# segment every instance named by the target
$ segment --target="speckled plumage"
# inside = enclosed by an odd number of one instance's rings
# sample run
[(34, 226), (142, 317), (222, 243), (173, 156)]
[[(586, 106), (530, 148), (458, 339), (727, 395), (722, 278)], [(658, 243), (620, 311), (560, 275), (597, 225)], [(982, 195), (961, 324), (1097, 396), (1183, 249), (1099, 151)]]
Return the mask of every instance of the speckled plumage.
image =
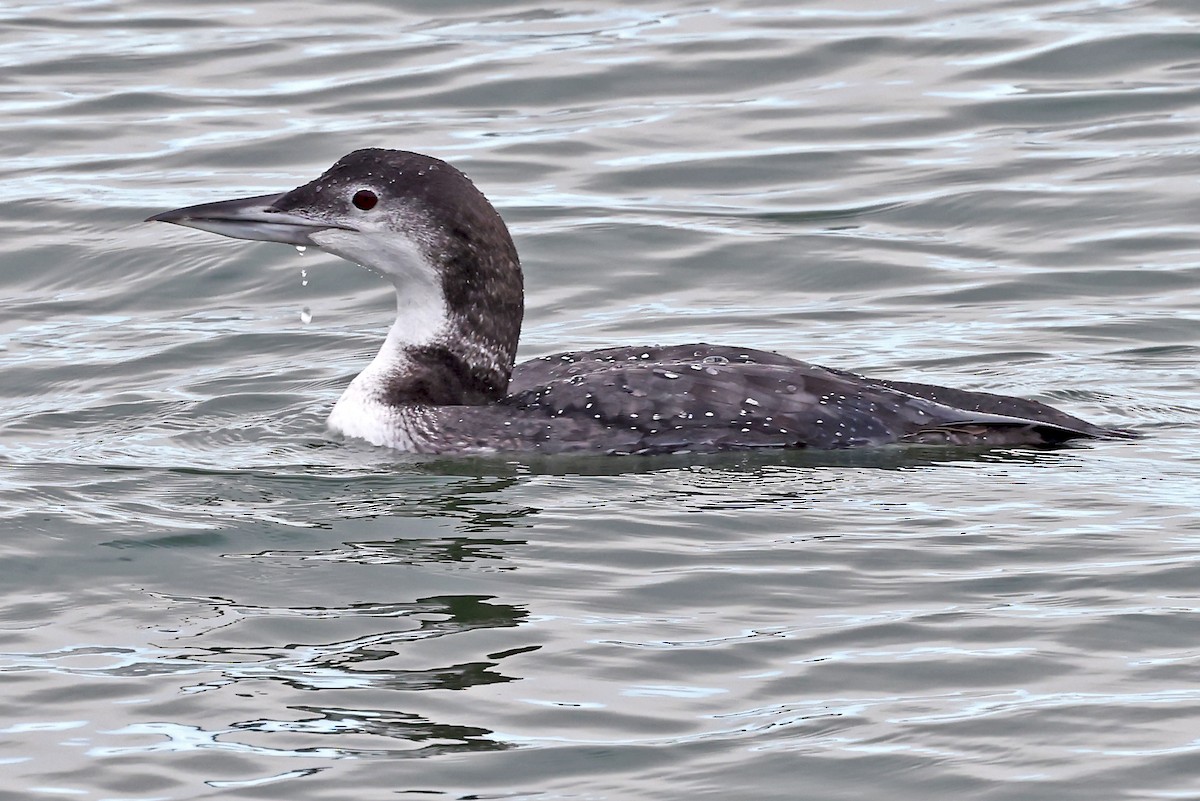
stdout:
[(347, 389), (329, 417), (334, 431), (398, 449), (434, 453), (522, 452), (651, 454), (765, 448), (839, 449), (897, 444), (976, 445), (1045, 445), (1076, 438), (1126, 438), (1130, 432), (1096, 426), (1033, 400), (914, 383), (871, 379), (758, 350), (701, 344), (660, 347), (626, 347), (558, 354), (513, 366), (523, 311), (522, 275), (515, 248), (500, 215), (461, 172), (439, 160), (409, 152), (373, 149), (351, 152), (317, 179), (288, 193), (190, 207), (150, 217), (241, 238), (314, 245), (360, 263), (390, 279), (396, 287), (399, 315), (378, 355)]
[(437, 436), (414, 444), (418, 451), (451, 452), (493, 449), (550, 453), (595, 452), (630, 454), (653, 454), (770, 448), (836, 449), (901, 444), (992, 446), (1054, 444), (1076, 437), (1124, 437), (1125, 432), (1101, 428), (1040, 403), (1012, 397), (917, 384), (877, 380), (801, 362), (765, 351), (701, 344), (664, 347), (620, 348), (558, 354), (521, 363), (515, 369), (507, 398), (494, 405), (423, 410), (421, 426), (437, 432)]

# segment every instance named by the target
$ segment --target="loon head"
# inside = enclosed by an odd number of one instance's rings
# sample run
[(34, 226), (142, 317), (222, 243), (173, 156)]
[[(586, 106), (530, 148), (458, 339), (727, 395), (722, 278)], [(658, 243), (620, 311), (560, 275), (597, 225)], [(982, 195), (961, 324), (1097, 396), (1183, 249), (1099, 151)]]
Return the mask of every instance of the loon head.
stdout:
[(489, 402), (504, 396), (514, 362), (523, 311), (522, 274), (515, 246), (499, 213), (463, 173), (440, 159), (405, 151), (366, 148), (344, 156), (317, 179), (287, 192), (191, 206), (154, 215), (147, 220), (168, 222), (237, 238), (316, 247), (359, 264), (389, 279), (396, 289), (398, 314), (387, 341), (374, 366), (387, 403), (420, 402), (442, 404)]

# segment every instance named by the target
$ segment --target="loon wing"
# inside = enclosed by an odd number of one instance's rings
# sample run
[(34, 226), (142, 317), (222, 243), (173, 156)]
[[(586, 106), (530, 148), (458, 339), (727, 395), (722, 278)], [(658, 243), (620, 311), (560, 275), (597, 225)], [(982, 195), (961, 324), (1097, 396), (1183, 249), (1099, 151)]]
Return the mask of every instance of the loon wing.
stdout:
[(660, 348), (622, 348), (559, 354), (517, 366), (505, 405), (520, 410), (522, 419), (532, 416), (555, 428), (553, 421), (568, 419), (591, 424), (593, 441), (615, 440), (615, 449), (645, 452), (771, 447), (835, 449), (896, 443), (975, 445), (1051, 444), (1079, 437), (1126, 436), (1125, 432), (1102, 429), (1036, 402), (995, 395), (957, 391), (928, 385), (881, 381), (813, 365), (763, 351), (701, 345)]

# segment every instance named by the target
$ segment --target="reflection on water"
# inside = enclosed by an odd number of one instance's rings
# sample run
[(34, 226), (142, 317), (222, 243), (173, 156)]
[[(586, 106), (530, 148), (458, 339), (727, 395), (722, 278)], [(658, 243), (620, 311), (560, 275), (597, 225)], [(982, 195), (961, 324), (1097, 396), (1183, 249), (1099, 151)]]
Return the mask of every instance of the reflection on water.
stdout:
[[(214, 748), (274, 756), (323, 754), (330, 757), (417, 755), (506, 747), (485, 728), (438, 723), (417, 713), (402, 711), (404, 703), (389, 694), (463, 689), (518, 680), (496, 669), (505, 658), (538, 650), (538, 644), (479, 655), (477, 660), (415, 667), (409, 644), (484, 629), (517, 627), (529, 614), (526, 610), (479, 596), (420, 597), (415, 602), (303, 608), (248, 605), (217, 598), (163, 598), (177, 609), (186, 609), (186, 631), (158, 633), (164, 642), (136, 648), (75, 647), (47, 653), (5, 654), (2, 669), (11, 674), (54, 674), (94, 686), (110, 680), (175, 677), (182, 702), (158, 702), (164, 716), (152, 722), (131, 724), (103, 733), (114, 742), (146, 740), (146, 745), (112, 745), (93, 749), (92, 756), (105, 757)], [(315, 691), (343, 705), (326, 707), (286, 702), (287, 718), (237, 720), (216, 731), (170, 721), (169, 707), (185, 715), (195, 702), (225, 706), (229, 701), (206, 701), (208, 694), (248, 699)], [(324, 739), (282, 750), (245, 741), (242, 732), (324, 735)], [(355, 747), (325, 742), (332, 736), (351, 734), (388, 739), (366, 741)], [(321, 640), (322, 632), (345, 633), (352, 628), (358, 631), (352, 639)], [(257, 639), (272, 632), (288, 634), (287, 641), (268, 642)], [(362, 705), (347, 705), (361, 695)]]
[(472, 539), (465, 536), (433, 539), (406, 539), (393, 541), (349, 542), (340, 547), (315, 551), (270, 551), (241, 555), (227, 555), (231, 558), (251, 558), (287, 561), (332, 561), (348, 563), (393, 564), (415, 565), (440, 562), (452, 563), (465, 562), (476, 563), (488, 560), (495, 562), (494, 568), (500, 570), (513, 569), (500, 563), (509, 547), (519, 545), (524, 541), (494, 539)]

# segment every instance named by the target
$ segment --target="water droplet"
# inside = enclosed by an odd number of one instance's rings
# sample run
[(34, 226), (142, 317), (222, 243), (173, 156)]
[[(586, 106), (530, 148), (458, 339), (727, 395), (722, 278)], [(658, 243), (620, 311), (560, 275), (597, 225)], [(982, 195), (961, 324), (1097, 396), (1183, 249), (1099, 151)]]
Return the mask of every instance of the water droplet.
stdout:
[(303, 324), (307, 324), (311, 322), (313, 318), (313, 316), (308, 306), (306, 306), (301, 310), (300, 314), (300, 318)]
[(298, 254), (303, 255), (307, 251), (307, 246), (301, 245), (296, 245), (295, 248)]
[(308, 286), (307, 270), (302, 268), (301, 273), (301, 286), (304, 287)]

